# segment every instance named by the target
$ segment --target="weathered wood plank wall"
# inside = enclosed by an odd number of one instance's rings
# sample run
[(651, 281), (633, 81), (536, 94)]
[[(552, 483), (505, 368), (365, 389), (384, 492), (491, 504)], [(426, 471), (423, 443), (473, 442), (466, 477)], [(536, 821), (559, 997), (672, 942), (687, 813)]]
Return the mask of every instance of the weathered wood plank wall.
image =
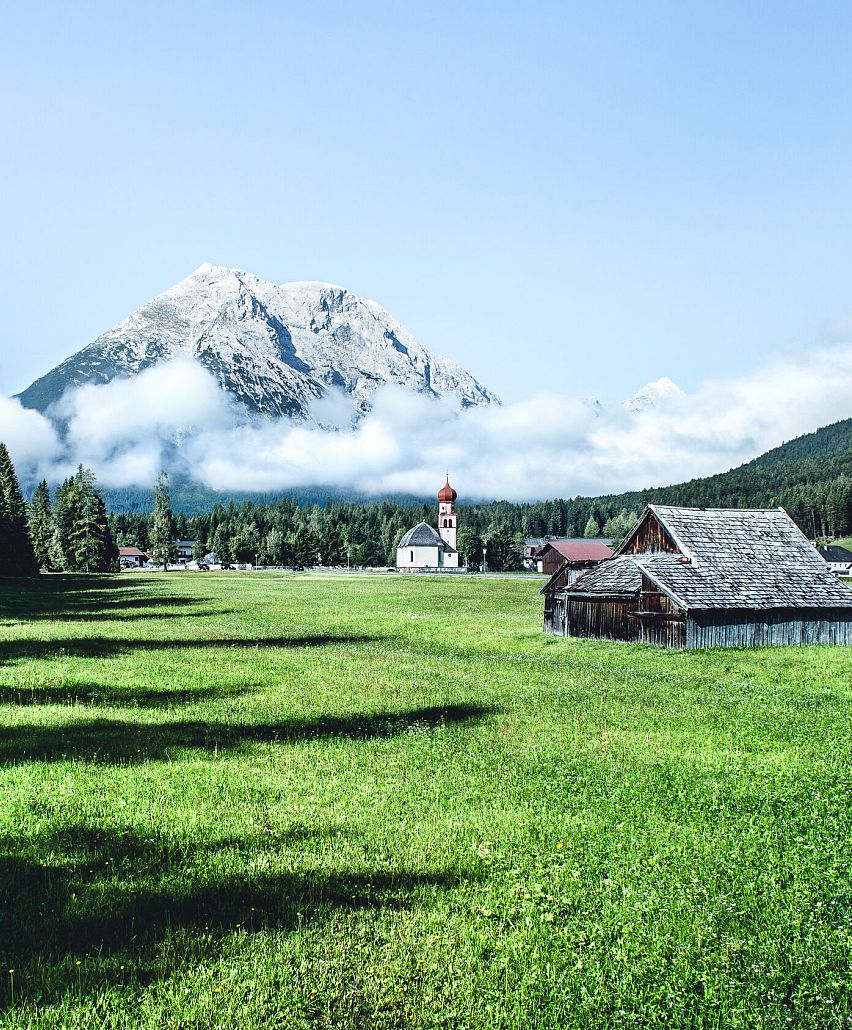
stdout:
[(687, 622), (685, 647), (689, 648), (766, 646), (812, 644), (852, 644), (852, 616), (848, 611), (827, 609), (811, 610), (799, 610), (698, 612), (691, 614)]
[(614, 640), (636, 641), (640, 640), (640, 627), (636, 618), (630, 617), (636, 606), (635, 598), (590, 600), (578, 598), (573, 598), (566, 601), (559, 599), (559, 605), (565, 605), (563, 616), (562, 633), (567, 636), (590, 637)]

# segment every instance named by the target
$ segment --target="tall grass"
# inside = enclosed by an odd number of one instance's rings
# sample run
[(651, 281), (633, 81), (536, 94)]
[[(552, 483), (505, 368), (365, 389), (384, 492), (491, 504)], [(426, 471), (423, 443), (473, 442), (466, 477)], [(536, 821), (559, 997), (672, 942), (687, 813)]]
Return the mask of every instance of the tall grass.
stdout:
[(33, 585), (3, 584), (0, 643), (0, 1024), (33, 1027), (844, 1027), (852, 1024), (852, 890), (850, 886), (852, 714), (848, 650), (822, 648), (682, 653), (542, 636), (536, 583), (507, 580), (176, 574), (47, 579)]

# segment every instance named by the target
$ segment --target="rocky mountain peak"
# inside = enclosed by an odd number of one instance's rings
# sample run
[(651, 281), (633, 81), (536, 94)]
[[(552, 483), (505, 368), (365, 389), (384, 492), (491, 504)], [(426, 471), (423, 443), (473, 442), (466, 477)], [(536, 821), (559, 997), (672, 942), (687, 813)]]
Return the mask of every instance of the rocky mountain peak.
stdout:
[(312, 281), (274, 284), (241, 270), (204, 262), (182, 281), (163, 292), (27, 388), (19, 397), (24, 405), (46, 412), (68, 388), (88, 383), (102, 383), (118, 377), (129, 377), (149, 367), (180, 356), (193, 357), (212, 373), (223, 389), (253, 414), (307, 418), (311, 403), (334, 388), (350, 396), (355, 411), (367, 411), (377, 389), (388, 383), (414, 392), (455, 399), (462, 407), (500, 402), (462, 367), (423, 348), (398, 321), (376, 302), (358, 296), (336, 284)]

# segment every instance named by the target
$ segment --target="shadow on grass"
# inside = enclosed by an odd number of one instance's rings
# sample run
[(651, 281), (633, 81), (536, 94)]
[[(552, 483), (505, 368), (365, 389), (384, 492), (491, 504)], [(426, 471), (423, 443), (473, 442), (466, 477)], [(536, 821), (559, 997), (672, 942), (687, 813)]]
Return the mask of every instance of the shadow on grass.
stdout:
[[(40, 620), (61, 621), (110, 621), (136, 619), (188, 617), (190, 613), (174, 611), (209, 602), (202, 598), (176, 595), (158, 582), (130, 582), (120, 576), (100, 575), (85, 576), (61, 575), (19, 579), (0, 578), (0, 616), (7, 625)], [(207, 609), (204, 614), (221, 614)]]
[[(0, 839), (0, 890), (4, 899), (0, 919), (0, 959), (16, 971), (15, 1004), (26, 1003), (38, 992), (43, 1003), (58, 1000), (66, 993), (101, 993), (107, 984), (122, 985), (129, 975), (138, 984), (173, 974), (181, 959), (196, 963), (200, 954), (214, 954), (225, 934), (248, 934), (269, 929), (289, 931), (304, 925), (333, 918), (338, 911), (404, 909), (428, 902), (431, 893), (456, 887), (462, 880), (458, 873), (377, 869), (365, 871), (337, 870), (294, 872), (291, 854), (285, 857), (286, 871), (276, 873), (274, 855), (263, 872), (256, 870), (258, 852), (268, 852), (266, 842), (225, 840), (202, 845), (181, 843), (135, 831), (73, 825), (46, 830), (29, 839), (17, 836)], [(10, 984), (0, 977), (0, 1007), (12, 1008)], [(168, 962), (157, 961), (163, 945), (168, 946)]]
[(185, 750), (195, 750), (210, 753), (237, 752), (256, 744), (294, 744), (306, 740), (331, 739), (369, 740), (437, 730), (448, 725), (477, 722), (494, 713), (496, 708), (476, 705), (452, 705), (439, 707), (426, 707), (400, 712), (387, 712), (313, 719), (293, 719), (253, 724), (188, 720), (158, 723), (103, 719), (93, 720), (75, 720), (58, 726), (22, 725), (0, 728), (0, 765), (54, 759), (72, 759), (103, 763), (131, 764), (168, 759)]
[(30, 706), (35, 705), (96, 705), (133, 708), (165, 708), (214, 700), (239, 698), (247, 695), (259, 687), (216, 685), (212, 686), (182, 689), (151, 689), (134, 687), (118, 688), (103, 684), (80, 684), (71, 686), (48, 686), (16, 687), (0, 685), (0, 705)]
[(239, 648), (254, 649), (312, 648), (377, 642), (385, 638), (374, 635), (312, 634), (290, 637), (166, 639), (115, 638), (99, 636), (48, 640), (25, 639), (0, 641), (0, 664), (26, 659), (35, 659), (63, 657), (109, 658), (141, 651), (227, 649)]

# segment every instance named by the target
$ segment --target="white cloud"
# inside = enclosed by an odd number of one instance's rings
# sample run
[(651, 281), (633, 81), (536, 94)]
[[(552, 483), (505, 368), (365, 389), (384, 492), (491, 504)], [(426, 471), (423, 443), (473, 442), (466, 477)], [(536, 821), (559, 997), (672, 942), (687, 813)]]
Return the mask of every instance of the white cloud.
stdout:
[(57, 434), (51, 423), (38, 412), (22, 407), (17, 399), (0, 396), (0, 440), (6, 444), (21, 480), (32, 480), (46, 474), (60, 456), (62, 448)]
[(186, 359), (148, 370), (133, 379), (80, 388), (64, 398), (59, 409), (68, 426), (64, 451), (47, 421), (13, 401), (0, 401), (0, 438), (13, 443), (13, 455), (33, 467), (67, 469), (79, 462), (92, 466), (104, 486), (151, 485), (161, 464), (173, 464), (210, 488), (234, 490), (283, 490), (311, 486), (340, 486), (378, 495), (392, 492), (430, 494), (446, 469), (462, 496), (515, 500), (603, 493), (672, 483), (725, 470), (795, 436), (852, 415), (852, 345), (845, 344), (777, 358), (765, 368), (739, 379), (707, 381), (691, 395), (662, 389), (654, 405), (635, 410), (620, 404), (605, 408), (588, 399), (545, 392), (510, 405), (463, 410), (388, 386), (377, 394), (372, 412), (352, 426), (340, 396), (322, 401), (314, 415), (319, 422), (341, 426), (337, 433), (286, 421), (240, 421), (213, 378), (198, 365)]

